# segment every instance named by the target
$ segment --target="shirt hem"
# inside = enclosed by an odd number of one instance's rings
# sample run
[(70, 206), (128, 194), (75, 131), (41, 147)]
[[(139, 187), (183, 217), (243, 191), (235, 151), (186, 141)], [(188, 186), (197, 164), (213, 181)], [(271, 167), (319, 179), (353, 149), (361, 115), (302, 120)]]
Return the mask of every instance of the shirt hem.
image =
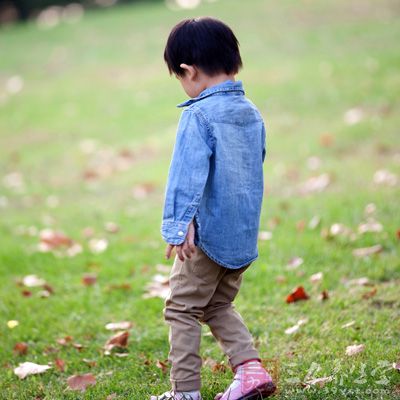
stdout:
[(197, 245), (199, 247), (200, 247), (209, 258), (221, 266), (231, 269), (238, 269), (243, 267), (249, 264), (257, 259), (259, 255), (258, 254), (254, 257), (248, 261), (237, 266), (235, 266), (222, 262), (210, 254), (209, 252), (201, 242), (199, 241)]

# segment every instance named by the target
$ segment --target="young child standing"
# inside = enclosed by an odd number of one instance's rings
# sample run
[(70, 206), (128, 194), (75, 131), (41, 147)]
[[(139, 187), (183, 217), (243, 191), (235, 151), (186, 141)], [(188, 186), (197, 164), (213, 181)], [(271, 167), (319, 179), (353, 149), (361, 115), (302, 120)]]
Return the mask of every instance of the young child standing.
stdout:
[(242, 65), (237, 38), (227, 25), (215, 18), (204, 17), (183, 20), (172, 29), (163, 54), (170, 73), (175, 75), (190, 99), (178, 105), (185, 108), (181, 114), (166, 189), (161, 234), (167, 244), (166, 259), (175, 247), (176, 254), (170, 277), (170, 289), (163, 312), (166, 323), (170, 326), (169, 335), (170, 350), (168, 358), (171, 364), (170, 379), (172, 390), (158, 396), (151, 396), (151, 400), (201, 400), (201, 385), (200, 372), (202, 360), (199, 354), (202, 323), (206, 323), (226, 355), (235, 374), (233, 382), (224, 392), (216, 395), (217, 400), (261, 399), (276, 391), (271, 377), (262, 366), (259, 354), (254, 346), (252, 337), (243, 320), (232, 304), (240, 288), (243, 273), (258, 256), (257, 240), (263, 193), (263, 164), (266, 152), (266, 135), (263, 119), (254, 104), (246, 98), (241, 81), (235, 81), (235, 77)]

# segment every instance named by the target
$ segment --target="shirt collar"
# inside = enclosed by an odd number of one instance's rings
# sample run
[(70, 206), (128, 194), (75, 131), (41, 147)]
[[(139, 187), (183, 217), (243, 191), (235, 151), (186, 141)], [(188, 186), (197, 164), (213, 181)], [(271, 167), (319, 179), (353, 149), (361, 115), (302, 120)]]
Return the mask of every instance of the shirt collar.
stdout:
[(198, 96), (194, 98), (189, 99), (177, 105), (177, 107), (184, 107), (211, 95), (218, 92), (231, 92), (235, 91), (242, 92), (242, 94), (245, 94), (241, 80), (237, 81), (227, 80), (223, 82), (205, 89)]

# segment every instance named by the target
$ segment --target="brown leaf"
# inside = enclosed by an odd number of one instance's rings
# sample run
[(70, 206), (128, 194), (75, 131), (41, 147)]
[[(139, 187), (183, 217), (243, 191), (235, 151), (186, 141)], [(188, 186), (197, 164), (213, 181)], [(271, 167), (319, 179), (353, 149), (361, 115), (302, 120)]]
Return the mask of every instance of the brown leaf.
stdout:
[(106, 324), (105, 328), (108, 330), (127, 330), (131, 328), (132, 328), (133, 325), (131, 321), (119, 321), (121, 322), (110, 323)]
[(325, 301), (325, 300), (329, 299), (329, 295), (327, 290), (323, 290), (320, 295), (320, 299), (321, 301)]
[(93, 367), (97, 365), (97, 362), (94, 360), (90, 360), (85, 358), (83, 359), (81, 360), (90, 366)]
[(399, 241), (400, 239), (400, 229), (398, 229), (396, 233), (396, 236)]
[(309, 297), (302, 286), (298, 286), (294, 291), (287, 296), (286, 301), (288, 303), (296, 302), (297, 301), (301, 300), (305, 300), (309, 299)]
[(320, 135), (320, 145), (324, 147), (328, 147), (332, 146), (332, 145), (334, 141), (334, 137), (329, 133), (325, 133)]
[(80, 351), (85, 347), (81, 344), (79, 343), (78, 343), (73, 343), (72, 346)]
[(73, 338), (73, 337), (69, 335), (65, 336), (64, 338), (60, 338), (56, 340), (58, 344), (65, 346), (74, 339)]
[(56, 369), (57, 369), (62, 372), (64, 372), (65, 368), (65, 363), (62, 359), (56, 358), (54, 361)]
[(97, 279), (97, 274), (93, 273), (85, 273), (82, 278), (82, 283), (86, 286), (94, 285), (96, 283)]
[(156, 364), (157, 368), (160, 368), (164, 374), (167, 373), (168, 369), (168, 360), (160, 361), (162, 360), (157, 359)]
[(75, 390), (79, 390), (83, 392), (84, 392), (89, 385), (95, 385), (96, 383), (96, 379), (94, 375), (90, 373), (86, 373), (88, 374), (78, 375), (74, 375), (70, 376), (67, 380), (67, 383), (70, 389)]
[(371, 298), (375, 296), (377, 292), (377, 288), (375, 286), (373, 289), (363, 294), (362, 297), (363, 299), (367, 299)]
[(27, 354), (28, 348), (28, 344), (24, 342), (20, 342), (16, 343), (13, 349), (15, 353), (19, 355), (23, 355)]
[(24, 297), (30, 297), (32, 294), (33, 293), (29, 290), (22, 290), (21, 293)]
[(128, 344), (129, 331), (123, 331), (114, 335), (110, 338), (109, 338), (104, 346), (105, 351), (106, 350), (107, 354), (115, 347), (119, 347), (126, 348)]

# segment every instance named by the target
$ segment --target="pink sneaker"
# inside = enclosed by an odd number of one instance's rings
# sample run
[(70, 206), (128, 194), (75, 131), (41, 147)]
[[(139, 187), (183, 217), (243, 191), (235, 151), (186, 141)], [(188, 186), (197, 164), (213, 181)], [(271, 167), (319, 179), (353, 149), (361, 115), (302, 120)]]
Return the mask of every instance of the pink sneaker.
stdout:
[(202, 398), (200, 392), (198, 392), (193, 395), (187, 394), (189, 393), (180, 392), (176, 392), (172, 391), (165, 392), (165, 393), (159, 396), (151, 396), (150, 400), (202, 400)]
[(271, 395), (276, 389), (271, 377), (263, 367), (260, 361), (249, 361), (237, 367), (233, 382), (231, 384), (224, 393), (220, 393), (215, 396), (214, 400), (256, 400), (265, 398)]

